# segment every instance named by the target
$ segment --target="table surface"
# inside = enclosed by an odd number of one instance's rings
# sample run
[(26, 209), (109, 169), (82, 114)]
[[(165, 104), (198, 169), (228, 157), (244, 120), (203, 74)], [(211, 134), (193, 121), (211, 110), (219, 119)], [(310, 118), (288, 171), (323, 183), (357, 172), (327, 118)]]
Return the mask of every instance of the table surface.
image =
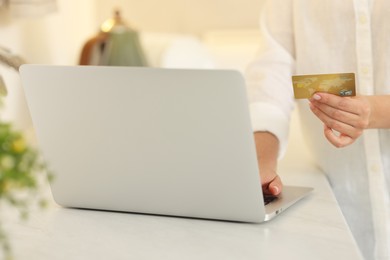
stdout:
[(311, 186), (315, 189), (312, 194), (284, 212), (272, 221), (260, 224), (253, 224), (136, 214), (62, 208), (52, 202), (50, 207), (45, 210), (38, 209), (32, 210), (27, 221), (23, 221), (10, 211), (5, 216), (5, 227), (10, 236), (15, 259), (140, 259), (298, 259), (361, 259), (361, 256), (344, 219), (329, 185), (323, 173), (310, 164), (297, 165), (292, 159), (281, 163), (279, 170), (285, 184)]

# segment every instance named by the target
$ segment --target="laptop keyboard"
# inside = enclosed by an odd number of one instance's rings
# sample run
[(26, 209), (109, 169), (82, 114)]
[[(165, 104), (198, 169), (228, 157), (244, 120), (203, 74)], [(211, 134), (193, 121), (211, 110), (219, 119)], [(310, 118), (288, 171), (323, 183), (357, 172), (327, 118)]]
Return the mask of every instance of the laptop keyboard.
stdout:
[(276, 199), (277, 199), (277, 197), (272, 195), (263, 194), (264, 204), (265, 205), (269, 204), (270, 203)]

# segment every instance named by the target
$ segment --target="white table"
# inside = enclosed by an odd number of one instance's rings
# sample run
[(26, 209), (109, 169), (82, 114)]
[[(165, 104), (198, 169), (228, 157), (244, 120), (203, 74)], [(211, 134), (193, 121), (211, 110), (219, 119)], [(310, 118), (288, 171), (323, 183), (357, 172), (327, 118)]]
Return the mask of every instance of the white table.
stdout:
[(362, 259), (325, 176), (310, 161), (310, 151), (301, 146), (303, 141), (296, 114), (292, 114), (294, 124), (290, 133), (293, 137), (286, 155), (279, 168), (280, 173), (285, 184), (311, 186), (315, 188), (312, 194), (271, 221), (263, 224), (250, 224), (133, 214), (71, 209), (61, 208), (53, 202), (48, 210), (32, 210), (28, 221), (21, 221), (14, 212), (0, 210), (0, 214), (6, 215), (5, 227), (10, 233), (15, 260), (42, 260), (115, 259), (180, 260), (203, 259), (222, 260), (295, 259), (299, 260), (312, 259)]
[(32, 210), (28, 221), (23, 221), (11, 214), (7, 219), (6, 228), (10, 233), (15, 259), (49, 260), (64, 259), (182, 259), (287, 259), (361, 259), (360, 254), (342, 215), (327, 181), (320, 171), (309, 165), (299, 165), (290, 160), (282, 163), (280, 171), (286, 184), (313, 186), (315, 190), (311, 195), (270, 222), (259, 224), (249, 224), (146, 215), (71, 209), (62, 208), (53, 204), (48, 210)]

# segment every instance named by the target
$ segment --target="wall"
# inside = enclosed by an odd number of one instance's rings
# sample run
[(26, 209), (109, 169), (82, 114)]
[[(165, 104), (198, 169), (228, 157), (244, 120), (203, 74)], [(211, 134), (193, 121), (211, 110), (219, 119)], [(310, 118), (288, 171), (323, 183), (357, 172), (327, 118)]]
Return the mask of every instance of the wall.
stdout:
[(112, 16), (113, 9), (119, 6), (126, 20), (140, 30), (150, 32), (203, 34), (215, 30), (257, 30), (259, 13), (264, 0), (142, 0), (114, 0), (110, 1), (104, 0), (58, 0), (58, 12), (43, 17), (29, 18), (12, 18), (7, 10), (0, 10), (0, 46), (6, 47), (26, 58), (28, 62), (35, 63), (66, 64), (76, 64), (82, 44), (98, 30), (100, 24), (106, 19)]
[(25, 58), (28, 62), (33, 63), (66, 64), (73, 64), (77, 63), (78, 56), (82, 44), (91, 34), (97, 30), (98, 24), (96, 21), (95, 0), (85, 0), (81, 1), (73, 0), (58, 0), (58, 11), (54, 13), (41, 17), (27, 17), (19, 18), (11, 16), (9, 10), (5, 9), (0, 10), (0, 46), (5, 47)]
[(213, 30), (236, 29), (250, 29), (257, 28), (260, 10), (264, 0), (162, 0), (113, 0), (109, 1), (105, 0), (96, 0), (98, 4), (97, 7), (98, 20), (101, 21), (111, 16), (113, 8), (120, 8), (124, 16), (132, 25), (141, 30), (152, 31), (157, 31), (201, 34), (206, 31)]

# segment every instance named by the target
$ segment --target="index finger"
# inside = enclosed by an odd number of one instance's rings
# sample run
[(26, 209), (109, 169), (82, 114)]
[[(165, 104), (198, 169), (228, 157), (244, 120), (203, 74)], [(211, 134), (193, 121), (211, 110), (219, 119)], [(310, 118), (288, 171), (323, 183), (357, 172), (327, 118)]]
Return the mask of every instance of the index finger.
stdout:
[(332, 94), (321, 92), (317, 92), (309, 99), (311, 103), (316, 103), (316, 102), (330, 106), (334, 108), (354, 114), (359, 114), (359, 111), (356, 111), (356, 107), (354, 98), (350, 97), (342, 97)]
[(279, 176), (277, 175), (272, 181), (268, 183), (263, 185), (263, 193), (269, 195), (277, 196), (281, 193), (283, 185), (281, 180)]

